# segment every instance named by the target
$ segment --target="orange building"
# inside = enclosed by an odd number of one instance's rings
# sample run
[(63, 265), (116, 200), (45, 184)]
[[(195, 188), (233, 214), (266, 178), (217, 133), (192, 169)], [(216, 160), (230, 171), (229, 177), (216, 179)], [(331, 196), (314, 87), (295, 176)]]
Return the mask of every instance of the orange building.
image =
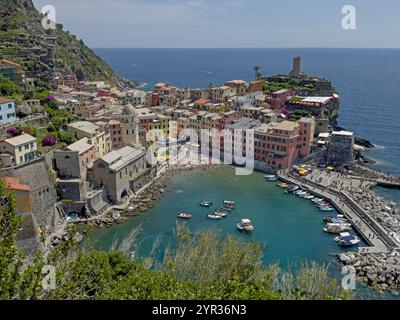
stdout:
[(27, 185), (21, 184), (19, 178), (8, 177), (4, 177), (0, 179), (3, 181), (5, 189), (15, 192), (16, 204), (16, 212), (23, 213), (32, 212), (31, 199), (31, 188)]

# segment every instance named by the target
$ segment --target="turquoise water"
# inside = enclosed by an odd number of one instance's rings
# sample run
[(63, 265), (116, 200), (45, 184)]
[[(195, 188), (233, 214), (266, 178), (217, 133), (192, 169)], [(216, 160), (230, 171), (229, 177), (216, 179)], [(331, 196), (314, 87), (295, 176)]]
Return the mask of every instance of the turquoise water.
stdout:
[[(279, 262), (284, 269), (291, 264), (306, 260), (313, 260), (322, 263), (335, 262), (334, 254), (343, 250), (336, 245), (332, 235), (327, 234), (322, 231), (324, 224), (322, 220), (324, 216), (311, 202), (286, 193), (274, 183), (266, 182), (261, 173), (254, 173), (249, 176), (236, 176), (233, 169), (229, 167), (221, 167), (198, 171), (187, 171), (173, 177), (170, 182), (168, 194), (160, 200), (154, 208), (145, 213), (135, 217), (121, 225), (116, 225), (109, 229), (97, 229), (91, 232), (91, 239), (96, 242), (96, 247), (103, 250), (109, 249), (116, 234), (121, 239), (125, 238), (132, 229), (140, 225), (142, 229), (140, 241), (143, 240), (139, 251), (141, 255), (149, 254), (155, 237), (159, 235), (163, 235), (165, 244), (173, 238), (173, 232), (177, 222), (176, 214), (183, 211), (192, 213), (192, 219), (185, 222), (192, 231), (197, 232), (210, 227), (220, 230), (222, 235), (233, 234), (250, 241), (255, 241), (264, 245), (264, 263)], [(222, 204), (223, 200), (234, 200), (237, 208), (226, 218), (216, 221), (206, 219), (206, 215), (212, 209), (200, 207), (199, 203), (203, 198), (212, 201), (215, 208)], [(236, 224), (243, 218), (250, 218), (255, 227), (255, 231), (250, 235), (237, 231)]]

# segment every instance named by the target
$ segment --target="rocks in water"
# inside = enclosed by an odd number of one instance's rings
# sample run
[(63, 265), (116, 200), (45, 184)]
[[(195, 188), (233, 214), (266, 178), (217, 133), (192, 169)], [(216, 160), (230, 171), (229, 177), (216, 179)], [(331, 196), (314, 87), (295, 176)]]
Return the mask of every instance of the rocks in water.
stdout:
[(398, 251), (393, 251), (387, 254), (381, 253), (360, 253), (362, 252), (353, 253), (339, 254), (338, 258), (346, 268), (354, 268), (358, 278), (364, 282), (380, 290), (387, 290), (396, 291), (400, 290), (400, 259)]

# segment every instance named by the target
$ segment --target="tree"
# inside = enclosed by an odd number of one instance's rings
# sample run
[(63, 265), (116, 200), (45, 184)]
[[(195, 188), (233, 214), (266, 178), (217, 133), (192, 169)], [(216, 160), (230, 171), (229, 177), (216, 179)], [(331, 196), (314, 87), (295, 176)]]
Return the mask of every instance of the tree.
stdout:
[(37, 299), (41, 290), (41, 283), (42, 277), (41, 272), (43, 264), (43, 260), (40, 254), (35, 255), (32, 262), (25, 269), (24, 264), (26, 261), (23, 253), (16, 248), (17, 231), (22, 220), (16, 215), (15, 208), (15, 199), (12, 193), (7, 192), (4, 188), (4, 184), (0, 181), (0, 197), (1, 201), (0, 208), (0, 299)]

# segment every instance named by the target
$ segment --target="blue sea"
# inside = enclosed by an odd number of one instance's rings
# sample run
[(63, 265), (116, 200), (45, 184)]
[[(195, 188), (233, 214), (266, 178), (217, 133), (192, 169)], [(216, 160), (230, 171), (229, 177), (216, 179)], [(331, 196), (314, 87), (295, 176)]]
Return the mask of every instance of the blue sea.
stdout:
[[(96, 53), (103, 58), (124, 78), (145, 82), (144, 90), (151, 90), (155, 83), (166, 82), (182, 87), (207, 87), (210, 83), (217, 85), (233, 79), (254, 80), (253, 66), (260, 65), (265, 76), (291, 71), (292, 56), (302, 56), (303, 73), (331, 79), (341, 97), (340, 125), (375, 144), (378, 148), (367, 151), (367, 155), (378, 163), (374, 167), (400, 176), (400, 144), (397, 139), (400, 126), (400, 99), (396, 99), (400, 88), (400, 50), (350, 49), (95, 49)], [(124, 238), (133, 227), (142, 226), (143, 255), (150, 249), (155, 235), (161, 234), (167, 239), (171, 239), (176, 220), (176, 212), (189, 210), (194, 216), (188, 226), (195, 232), (215, 225), (224, 234), (237, 234), (235, 224), (240, 218), (249, 217), (254, 220), (256, 227), (254, 234), (249, 238), (265, 245), (264, 263), (278, 261), (283, 268), (304, 260), (312, 260), (333, 265), (333, 272), (339, 272), (333, 255), (340, 250), (329, 236), (322, 232), (322, 214), (312, 204), (302, 199), (284, 195), (280, 189), (264, 181), (261, 174), (256, 173), (247, 178), (238, 178), (228, 169), (222, 169), (202, 174), (175, 176), (171, 182), (171, 189), (154, 208), (122, 225), (117, 225), (108, 230), (100, 229), (94, 230), (90, 236), (99, 249), (109, 250), (114, 237)], [(215, 223), (205, 220), (205, 213), (197, 203), (203, 199), (210, 199), (218, 203), (230, 196), (239, 203), (237, 212), (226, 220)], [(386, 297), (360, 284), (361, 290), (357, 290), (357, 298)], [(378, 188), (378, 193), (400, 204), (400, 191)]]
[(260, 65), (264, 75), (286, 74), (291, 70), (292, 58), (296, 56), (302, 56), (302, 69), (304, 73), (331, 79), (341, 97), (341, 106), (340, 125), (362, 137), (369, 139), (377, 146), (376, 150), (368, 152), (369, 156), (375, 160), (379, 169), (400, 175), (400, 144), (397, 139), (400, 127), (400, 63), (400, 50), (392, 49), (94, 49), (103, 58), (123, 77), (146, 83), (144, 90), (151, 90), (152, 86), (159, 82), (168, 82), (180, 87), (206, 87), (211, 83), (215, 85), (234, 79), (254, 80), (253, 66)]

